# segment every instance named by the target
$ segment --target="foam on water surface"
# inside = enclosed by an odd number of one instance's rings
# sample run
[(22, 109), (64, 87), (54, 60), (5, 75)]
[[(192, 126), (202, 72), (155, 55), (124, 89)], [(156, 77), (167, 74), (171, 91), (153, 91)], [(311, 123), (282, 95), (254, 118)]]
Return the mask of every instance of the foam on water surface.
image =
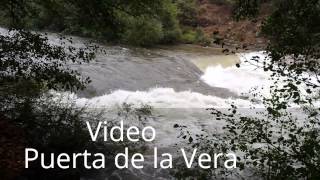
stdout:
[(205, 82), (211, 86), (215, 87), (219, 87), (226, 88), (240, 95), (242, 93), (247, 93), (251, 89), (256, 87), (260, 88), (264, 87), (268, 87), (273, 83), (269, 80), (270, 74), (264, 71), (253, 64), (245, 61), (249, 61), (252, 57), (257, 56), (263, 61), (267, 55), (263, 52), (253, 52), (251, 53), (238, 54), (240, 67), (238, 68), (235, 64), (231, 66), (225, 67), (220, 66), (222, 65), (212, 66), (208, 66), (205, 71), (201, 79)]
[(147, 91), (132, 91), (118, 90), (108, 94), (102, 96), (96, 97), (89, 99), (85, 98), (81, 98), (77, 99), (78, 104), (83, 104), (87, 103), (99, 107), (110, 107), (127, 103), (136, 105), (147, 104), (153, 107), (158, 108), (213, 108), (211, 107), (225, 108), (230, 107), (230, 104), (234, 102), (241, 107), (249, 107), (251, 104), (247, 100), (230, 98), (226, 99), (214, 96), (204, 95), (200, 93), (188, 91), (177, 92), (172, 88), (154, 88)]

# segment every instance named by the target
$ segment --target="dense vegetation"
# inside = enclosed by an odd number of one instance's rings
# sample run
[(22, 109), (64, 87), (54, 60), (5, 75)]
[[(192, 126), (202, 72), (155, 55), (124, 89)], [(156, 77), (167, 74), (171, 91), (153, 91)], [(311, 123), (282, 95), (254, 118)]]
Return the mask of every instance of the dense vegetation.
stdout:
[[(21, 1), (11, 0), (5, 0), (0, 2), (0, 25), (7, 27), (17, 27), (43, 31), (51, 31), (83, 36), (87, 36), (112, 42), (136, 45), (145, 46), (149, 46), (157, 44), (184, 43), (197, 43), (205, 45), (210, 45), (212, 38), (204, 34), (198, 24), (199, 4), (199, 0), (175, 0), (135, 1), (123, 0), (119, 1), (111, 0), (102, 0), (84, 1), (68, 0), (64, 1), (60, 0), (25, 0)], [(237, 9), (241, 9), (241, 5), (236, 3), (237, 1), (218, 0), (211, 1), (211, 3), (218, 4), (227, 4)]]
[(84, 1), (66, 0), (68, 1), (52, 0), (27, 0), (21, 1), (7, 0), (0, 3), (0, 20), (2, 25), (9, 26), (22, 27), (32, 29), (57, 31), (71, 34), (101, 38), (111, 41), (141, 45), (145, 46), (160, 43), (169, 43), (176, 42), (180, 39), (181, 33), (179, 23), (177, 18), (178, 14), (178, 10), (176, 4), (170, 0), (142, 1), (131, 1), (127, 0), (115, 1), (104, 0)]

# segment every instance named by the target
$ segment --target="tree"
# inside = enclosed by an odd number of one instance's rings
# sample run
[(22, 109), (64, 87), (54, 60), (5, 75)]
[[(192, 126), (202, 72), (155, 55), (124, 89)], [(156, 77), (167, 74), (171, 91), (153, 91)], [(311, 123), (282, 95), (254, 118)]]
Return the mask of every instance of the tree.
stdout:
[[(90, 82), (89, 78), (83, 78), (80, 73), (72, 69), (72, 64), (88, 62), (94, 58), (94, 54), (95, 46), (90, 46), (78, 49), (67, 45), (71, 40), (61, 38), (61, 45), (51, 45), (46, 37), (42, 35), (33, 33), (23, 30), (11, 30), (6, 33), (0, 35), (0, 109), (1, 121), (5, 129), (10, 128), (17, 129), (18, 133), (14, 134), (14, 137), (5, 136), (6, 142), (15, 143), (16, 139), (22, 139), (26, 142), (19, 146), (31, 146), (38, 149), (43, 152), (54, 151), (62, 151), (69, 148), (69, 152), (73, 150), (79, 150), (84, 148), (93, 147), (89, 142), (89, 136), (85, 129), (83, 118), (97, 118), (96, 114), (88, 115), (83, 108), (79, 108), (68, 101), (60, 104), (47, 96), (49, 90), (66, 90), (75, 91), (78, 89), (84, 88), (86, 84)], [(45, 174), (46, 178), (55, 178), (39, 169), (37, 165), (33, 165), (31, 169), (25, 170), (25, 177), (34, 178)], [(5, 152), (10, 150), (17, 154), (23, 154), (20, 147), (13, 150), (4, 145), (2, 151)], [(7, 171), (23, 171), (7, 168), (1, 166), (0, 170), (4, 176), (11, 173)], [(57, 171), (53, 174), (63, 176), (73, 174), (69, 171), (61, 172)], [(65, 137), (69, 137), (70, 143), (66, 146), (60, 143)], [(24, 160), (19, 159), (12, 163), (15, 159), (6, 160), (12, 164), (16, 164)], [(12, 174), (15, 176), (19, 174)]]
[[(50, 30), (84, 36), (104, 38), (110, 41), (121, 42), (123, 37), (129, 29), (132, 22), (127, 21), (134, 18), (134, 22), (144, 21), (144, 19), (150, 20), (149, 24), (154, 23), (156, 27), (160, 22), (161, 26), (160, 31), (167, 31), (170, 36), (174, 35), (177, 39), (179, 36), (179, 27), (176, 18), (175, 5), (172, 0), (167, 0), (163, 1), (159, 0), (152, 1), (142, 0), (122, 0), (118, 1), (112, 0), (94, 0), (90, 1), (80, 0), (68, 0), (64, 1), (60, 0), (25, 0), (21, 1), (11, 0), (6, 0), (1, 2), (0, 12), (1, 24), (6, 26), (15, 27), (22, 27), (30, 29)], [(154, 36), (158, 36), (156, 32)], [(143, 35), (140, 39), (144, 39)]]

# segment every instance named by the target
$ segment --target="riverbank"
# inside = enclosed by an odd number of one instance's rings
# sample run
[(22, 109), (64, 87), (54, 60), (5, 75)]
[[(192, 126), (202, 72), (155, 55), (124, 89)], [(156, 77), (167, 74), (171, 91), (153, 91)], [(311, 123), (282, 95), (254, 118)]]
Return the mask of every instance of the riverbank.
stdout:
[[(162, 1), (151, 3), (145, 3), (150, 8), (144, 8), (143, 3), (131, 9), (127, 9), (120, 10), (111, 5), (107, 7), (101, 7), (98, 2), (94, 2), (87, 4), (88, 8), (80, 3), (68, 4), (58, 1), (40, 3), (36, 2), (26, 2), (20, 7), (35, 7), (28, 9), (21, 9), (26, 16), (21, 18), (16, 17), (18, 22), (20, 19), (24, 21), (17, 25), (11, 23), (18, 23), (13, 21), (8, 16), (7, 8), (0, 9), (0, 23), (2, 27), (15, 27), (38, 31), (53, 32), (84, 37), (88, 37), (118, 44), (126, 44), (136, 46), (151, 47), (156, 45), (185, 44), (196, 44), (204, 46), (219, 47), (224, 49), (224, 52), (231, 52), (239, 49), (250, 50), (260, 50), (265, 49), (266, 41), (259, 32), (263, 21), (268, 14), (270, 14), (271, 4), (266, 4), (262, 5), (261, 11), (256, 18), (236, 21), (234, 17), (234, 12), (236, 5), (227, 0), (191, 0), (185, 1), (180, 0), (176, 1)], [(84, 15), (86, 11), (89, 11), (88, 15)], [(107, 16), (109, 12), (113, 16)]]
[(216, 47), (221, 47), (233, 49), (239, 49), (256, 51), (265, 49), (267, 41), (260, 33), (261, 27), (264, 20), (271, 12), (271, 3), (266, 3), (262, 4), (261, 10), (256, 18), (252, 19), (244, 19), (236, 21), (233, 16), (233, 5), (227, 1), (199, 0), (199, 14), (197, 18), (198, 26), (204, 33), (208, 37), (213, 38), (213, 42), (211, 46)]

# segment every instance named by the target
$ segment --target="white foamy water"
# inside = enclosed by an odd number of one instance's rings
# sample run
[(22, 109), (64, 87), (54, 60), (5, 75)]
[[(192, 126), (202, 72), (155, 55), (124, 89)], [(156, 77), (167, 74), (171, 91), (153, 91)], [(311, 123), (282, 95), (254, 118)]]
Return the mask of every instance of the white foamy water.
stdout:
[[(205, 95), (201, 93), (190, 91), (177, 91), (174, 89), (169, 87), (167, 88), (154, 88), (144, 91), (136, 91), (116, 90), (111, 93), (89, 99), (85, 98), (76, 99), (79, 105), (87, 103), (96, 107), (109, 107), (118, 106), (124, 103), (134, 104), (138, 106), (142, 104), (147, 104), (155, 108), (213, 108), (211, 107), (220, 108), (229, 108), (231, 104), (235, 104), (240, 108), (248, 108), (253, 106), (258, 107), (262, 106), (243, 99), (231, 97), (227, 98), (223, 98), (211, 95)], [(223, 67), (220, 65), (211, 66), (207, 67), (201, 78), (204, 82), (213, 87), (219, 87), (228, 89), (240, 95), (242, 93), (247, 93), (252, 88), (256, 87), (262, 89), (263, 87), (264, 95), (268, 93), (268, 88), (272, 83), (269, 79), (269, 74), (265, 72), (260, 68), (255, 67), (257, 66), (244, 61), (249, 60), (254, 56), (259, 56), (262, 61), (267, 55), (263, 52), (251, 52), (253, 53), (238, 54), (241, 64), (240, 69), (235, 66)]]
[(87, 103), (94, 106), (99, 107), (111, 107), (127, 103), (133, 104), (138, 106), (142, 104), (146, 104), (150, 105), (155, 108), (208, 108), (212, 107), (221, 108), (228, 108), (234, 102), (240, 107), (248, 107), (252, 104), (249, 101), (240, 99), (236, 99), (230, 98), (226, 99), (214, 96), (204, 95), (200, 93), (188, 91), (177, 92), (172, 88), (155, 88), (148, 91), (133, 91), (117, 90), (112, 93), (97, 97), (89, 99), (83, 98), (77, 99), (77, 103), (81, 105)]
[(270, 86), (272, 82), (268, 80), (270, 74), (266, 72), (261, 68), (257, 68), (254, 64), (250, 64), (252, 61), (249, 63), (245, 61), (250, 59), (255, 56), (259, 57), (262, 62), (267, 56), (264, 52), (253, 52), (251, 53), (238, 54), (240, 61), (240, 68), (238, 68), (234, 65), (229, 67), (222, 67), (221, 65), (215, 66), (210, 66), (206, 69), (204, 74), (201, 78), (202, 80), (211, 86), (215, 87), (219, 87), (226, 88), (240, 95), (242, 93), (247, 93), (251, 89), (257, 87), (261, 88), (264, 87), (264, 89)]

